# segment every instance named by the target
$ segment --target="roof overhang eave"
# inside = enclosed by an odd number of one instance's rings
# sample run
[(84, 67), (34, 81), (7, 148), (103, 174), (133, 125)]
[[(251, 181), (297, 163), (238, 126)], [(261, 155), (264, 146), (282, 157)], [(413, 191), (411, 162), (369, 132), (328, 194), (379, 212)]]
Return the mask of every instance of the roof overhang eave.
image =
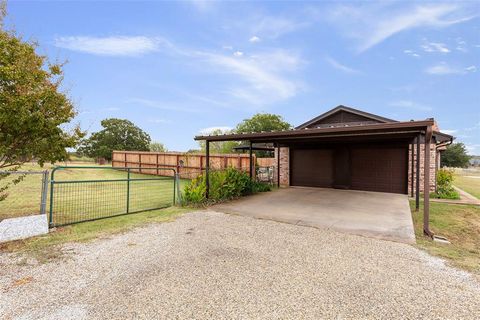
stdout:
[(372, 136), (382, 134), (390, 134), (421, 133), (428, 127), (434, 124), (433, 120), (427, 120), (423, 121), (414, 121), (376, 124), (357, 126), (308, 129), (295, 130), (240, 134), (232, 134), (208, 136), (197, 136), (194, 140), (217, 141), (256, 141), (260, 142), (271, 141), (276, 141), (288, 139), (317, 139), (334, 135), (338, 137), (343, 136)]

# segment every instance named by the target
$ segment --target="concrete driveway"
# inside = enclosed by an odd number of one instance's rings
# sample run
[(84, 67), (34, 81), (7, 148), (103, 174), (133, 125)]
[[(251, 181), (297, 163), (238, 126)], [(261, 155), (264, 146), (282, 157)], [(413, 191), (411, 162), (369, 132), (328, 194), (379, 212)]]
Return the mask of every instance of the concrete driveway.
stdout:
[(358, 235), (407, 243), (415, 243), (415, 237), (408, 199), (407, 195), (387, 193), (317, 188), (305, 188), (293, 187), (247, 197), (234, 201), (214, 206), (213, 210), (222, 212), (307, 226), (326, 228)]

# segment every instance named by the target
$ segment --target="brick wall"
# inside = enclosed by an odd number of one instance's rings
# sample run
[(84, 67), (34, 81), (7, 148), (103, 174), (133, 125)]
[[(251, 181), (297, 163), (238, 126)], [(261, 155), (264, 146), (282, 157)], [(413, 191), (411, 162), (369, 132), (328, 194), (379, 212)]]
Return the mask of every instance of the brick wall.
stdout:
[[(281, 147), (280, 150), (280, 185), (284, 187), (285, 187), (289, 186), (289, 148), (287, 147)], [(277, 148), (275, 151), (275, 159), (277, 159), (278, 155)]]
[[(436, 175), (436, 163), (439, 159), (437, 155), (435, 144), (431, 144), (430, 147), (430, 191), (435, 191)], [(421, 193), (424, 189), (424, 155), (425, 145), (421, 143), (420, 148), (420, 185), (419, 187)], [(408, 162), (409, 160), (408, 179), (408, 194), (411, 195), (411, 175), (412, 171), (411, 154), (412, 150), (410, 144), (409, 151), (409, 155)], [(413, 189), (416, 193), (416, 164), (417, 158), (416, 149), (416, 145), (414, 145), (414, 163), (413, 167), (414, 179), (414, 184)]]

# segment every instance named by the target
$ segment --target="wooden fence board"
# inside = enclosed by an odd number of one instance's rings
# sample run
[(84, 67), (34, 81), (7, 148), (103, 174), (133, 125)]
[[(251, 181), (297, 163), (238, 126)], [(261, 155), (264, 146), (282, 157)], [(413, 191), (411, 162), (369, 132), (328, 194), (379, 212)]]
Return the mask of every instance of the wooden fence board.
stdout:
[[(141, 169), (132, 169), (132, 172), (139, 172), (163, 176), (173, 176), (172, 170), (163, 170), (158, 168), (171, 168), (176, 170), (182, 178), (195, 178), (205, 169), (206, 163), (206, 156), (203, 154), (196, 154), (169, 152), (117, 151), (113, 151), (112, 158), (112, 167), (124, 168), (127, 167), (141, 167)], [(212, 154), (210, 157), (210, 168), (213, 170), (220, 170), (228, 167), (232, 167), (249, 172), (249, 154)], [(260, 166), (271, 166), (276, 164), (274, 158), (257, 158), (253, 154), (253, 161)]]

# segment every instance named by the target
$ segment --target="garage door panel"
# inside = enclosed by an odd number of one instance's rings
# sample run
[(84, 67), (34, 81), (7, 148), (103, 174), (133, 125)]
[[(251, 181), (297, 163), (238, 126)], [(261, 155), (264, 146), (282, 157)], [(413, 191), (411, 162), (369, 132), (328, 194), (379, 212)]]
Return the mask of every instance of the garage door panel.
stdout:
[(328, 149), (296, 149), (292, 151), (292, 171), (291, 184), (295, 186), (330, 187), (332, 186), (333, 180), (333, 151)]
[(399, 193), (406, 193), (407, 179), (406, 167), (407, 163), (407, 156), (406, 149), (402, 148), (378, 148), (373, 147), (369, 148), (353, 148), (351, 152), (352, 176), (352, 184), (350, 188), (360, 190)]

